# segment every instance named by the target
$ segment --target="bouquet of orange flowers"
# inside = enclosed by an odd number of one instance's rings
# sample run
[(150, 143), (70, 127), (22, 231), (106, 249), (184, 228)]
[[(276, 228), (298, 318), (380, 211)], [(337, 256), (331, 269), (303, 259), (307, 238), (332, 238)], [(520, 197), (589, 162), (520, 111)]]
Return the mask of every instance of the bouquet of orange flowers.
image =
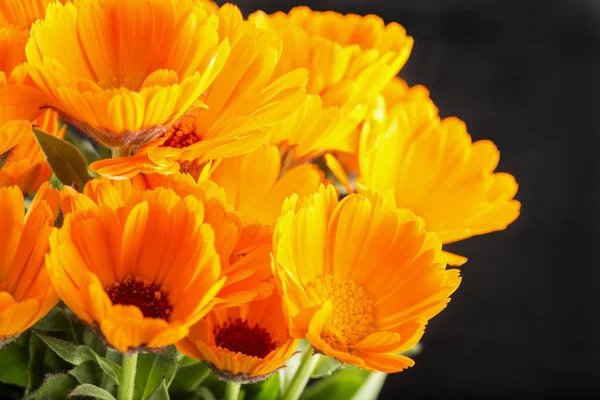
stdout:
[(441, 118), (425, 87), (408, 85), (396, 76), (408, 58), (414, 41), (398, 23), (385, 24), (379, 17), (317, 12), (303, 6), (270, 15), (258, 11), (245, 18), (235, 5), (194, 0), (0, 0), (0, 391), (5, 398), (56, 399), (81, 396), (102, 399), (261, 399), (376, 398), (387, 374), (413, 366), (412, 355), (430, 319), (443, 310), (461, 281), (458, 268), (467, 258), (444, 251), (443, 245), (505, 228), (518, 217), (517, 184), (512, 175), (494, 172), (500, 156), (492, 141), (472, 142), (464, 123), (456, 118)]

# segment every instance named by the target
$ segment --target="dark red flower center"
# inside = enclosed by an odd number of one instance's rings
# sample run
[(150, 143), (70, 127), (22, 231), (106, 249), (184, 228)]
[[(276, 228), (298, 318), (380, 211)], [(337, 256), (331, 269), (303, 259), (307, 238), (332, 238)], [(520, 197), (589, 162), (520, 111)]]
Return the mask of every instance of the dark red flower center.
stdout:
[(142, 280), (141, 278), (129, 275), (120, 282), (115, 282), (110, 286), (104, 287), (113, 304), (130, 305), (135, 306), (140, 309), (145, 318), (157, 318), (167, 320), (174, 308), (170, 303), (168, 293), (162, 286)]
[(270, 333), (257, 325), (251, 327), (247, 321), (243, 321), (239, 318), (222, 325), (215, 329), (215, 341), (217, 346), (227, 349), (233, 352), (238, 352), (245, 355), (263, 358), (276, 348), (276, 344), (272, 340)]

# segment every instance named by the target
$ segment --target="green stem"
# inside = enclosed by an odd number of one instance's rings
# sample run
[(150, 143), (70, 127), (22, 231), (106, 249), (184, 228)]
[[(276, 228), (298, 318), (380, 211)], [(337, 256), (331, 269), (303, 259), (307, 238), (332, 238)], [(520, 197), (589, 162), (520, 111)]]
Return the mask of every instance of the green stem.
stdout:
[(130, 354), (123, 354), (122, 367), (122, 380), (119, 386), (118, 391), (118, 400), (129, 400), (133, 399), (134, 388), (134, 384), (136, 372), (138, 352), (134, 352)]
[(225, 394), (224, 399), (227, 400), (238, 400), (239, 398), (239, 394), (241, 386), (241, 384), (230, 380), (231, 381), (227, 381), (225, 390)]
[(283, 396), (283, 400), (295, 400), (299, 399), (311, 376), (321, 356), (317, 354), (313, 355), (313, 351), (312, 346), (308, 346), (301, 359), (300, 364), (285, 393)]

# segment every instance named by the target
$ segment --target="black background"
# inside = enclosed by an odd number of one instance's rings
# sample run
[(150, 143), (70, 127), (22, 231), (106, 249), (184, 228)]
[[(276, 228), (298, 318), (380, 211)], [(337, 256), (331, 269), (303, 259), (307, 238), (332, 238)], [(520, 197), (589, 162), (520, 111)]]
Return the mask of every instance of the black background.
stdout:
[[(443, 117), (454, 115), (466, 121), (473, 139), (492, 139), (502, 152), (499, 170), (513, 173), (521, 186), (517, 197), (522, 203), (521, 217), (506, 231), (471, 239), (450, 248), (471, 259), (463, 268), (463, 283), (447, 309), (430, 323), (423, 341), (424, 347), (413, 368), (388, 378), (381, 399), (445, 396), (536, 396), (600, 393), (600, 313), (598, 297), (600, 286), (600, 266), (596, 255), (600, 242), (597, 228), (599, 197), (597, 148), (600, 77), (600, 1), (500, 0), (332, 0), (303, 2), (314, 9), (379, 15), (388, 22), (398, 21), (416, 41), (411, 57), (401, 76), (411, 84), (426, 84)], [(289, 9), (300, 2), (268, 0), (240, 0), (236, 2), (245, 13), (260, 9), (270, 12)]]

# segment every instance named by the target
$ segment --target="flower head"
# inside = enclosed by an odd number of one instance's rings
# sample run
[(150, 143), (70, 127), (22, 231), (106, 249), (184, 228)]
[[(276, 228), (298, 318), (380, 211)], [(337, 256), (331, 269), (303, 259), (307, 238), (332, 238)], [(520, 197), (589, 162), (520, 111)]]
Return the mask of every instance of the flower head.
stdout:
[(34, 23), (26, 50), (33, 80), (46, 95), (50, 106), (60, 111), (62, 117), (78, 128), (107, 146), (121, 148), (126, 152), (161, 135), (193, 105), (206, 90), (220, 71), (229, 53), (228, 40), (220, 41), (217, 31), (219, 20), (217, 15), (208, 13), (199, 3), (191, 0), (150, 0), (136, 1), (104, 0), (82, 0), (68, 4), (50, 3), (45, 19)]
[[(357, 183), (359, 191), (372, 190), (383, 194), (385, 200), (395, 207), (410, 209), (424, 220), (427, 230), (437, 233), (444, 244), (503, 229), (519, 216), (520, 203), (514, 199), (518, 186), (512, 174), (494, 172), (499, 160), (499, 153), (492, 141), (482, 140), (473, 143), (464, 123), (456, 118), (439, 119), (435, 107), (423, 89), (417, 87), (406, 91), (403, 97), (396, 91), (394, 97), (388, 96), (385, 111), (382, 118), (373, 118), (365, 122), (362, 133), (359, 156), (360, 173)], [(467, 260), (463, 257), (448, 254), (452, 265), (460, 265)]]
[(186, 338), (177, 344), (178, 349), (190, 356), (207, 362), (216, 374), (230, 380), (247, 383), (254, 382), (265, 379), (276, 370), (285, 366), (285, 362), (291, 357), (297, 344), (297, 340), (293, 340), (290, 336), (287, 328), (287, 321), (282, 313), (281, 300), (276, 292), (272, 296), (245, 304), (240, 306), (212, 311), (207, 317), (191, 328), (190, 333)]
[(219, 257), (215, 250), (214, 230), (205, 221), (206, 204), (192, 196), (181, 197), (169, 189), (160, 188), (152, 191), (133, 191), (120, 207), (112, 208), (106, 204), (80, 207), (65, 215), (62, 228), (54, 230), (50, 237), (50, 252), (47, 258), (47, 267), (53, 284), (62, 300), (83, 321), (98, 328), (111, 346), (123, 352), (140, 347), (158, 348), (176, 343), (187, 335), (189, 327), (205, 316), (214, 304), (214, 299), (224, 282), (220, 275)]
[(231, 205), (237, 210), (257, 219), (265, 224), (274, 226), (280, 213), (281, 207), (286, 197), (295, 193), (300, 195), (313, 193), (324, 179), (323, 174), (315, 164), (303, 164), (295, 166), (281, 174), (281, 156), (279, 150), (274, 146), (263, 146), (258, 149), (245, 155), (223, 160), (218, 165), (212, 174), (211, 179), (224, 189), (226, 202)]
[(219, 38), (228, 38), (231, 44), (231, 54), (212, 84), (202, 96), (203, 108), (195, 108), (177, 122), (162, 136), (138, 149), (133, 157), (124, 157), (96, 162), (91, 165), (92, 169), (101, 175), (114, 178), (131, 177), (138, 173), (172, 173), (174, 164), (181, 165), (181, 170), (197, 177), (205, 163), (210, 160), (232, 157), (247, 153), (268, 142), (273, 125), (292, 114), (305, 98), (306, 71), (300, 69), (292, 70), (280, 76), (274, 74), (281, 54), (281, 41), (274, 32), (260, 30), (244, 19), (239, 9), (231, 4), (225, 4), (217, 13), (219, 20), (218, 32)]
[(30, 122), (22, 120), (13, 120), (0, 125), (0, 159), (4, 159), (0, 163), (0, 187), (18, 185), (25, 195), (33, 194), (42, 184), (50, 179), (52, 175), (52, 169), (48, 164), (42, 151), (32, 132), (32, 126), (45, 132), (61, 138), (65, 135), (66, 125), (58, 125), (57, 113), (51, 110), (46, 110), (33, 122), (33, 126)]
[(333, 186), (322, 187), (317, 193), (303, 197), (293, 196), (286, 201), (274, 234), (274, 273), (282, 295), (285, 312), (289, 320), (292, 337), (308, 339), (314, 348), (343, 362), (354, 364), (367, 369), (385, 372), (396, 372), (415, 364), (411, 359), (398, 354), (411, 348), (422, 337), (427, 321), (441, 311), (460, 282), (458, 270), (448, 270), (440, 251), (441, 243), (435, 235), (424, 231), (422, 222), (408, 210), (396, 210), (384, 206), (379, 196), (351, 194), (339, 203)]
[(49, 248), (48, 240), (58, 209), (58, 193), (45, 184), (38, 193), (26, 214), (24, 216), (24, 198), (18, 187), (0, 188), (0, 227), (0, 297), (0, 344), (11, 337), (20, 333), (32, 326), (54, 307), (59, 300), (50, 283), (44, 264), (44, 258)]

